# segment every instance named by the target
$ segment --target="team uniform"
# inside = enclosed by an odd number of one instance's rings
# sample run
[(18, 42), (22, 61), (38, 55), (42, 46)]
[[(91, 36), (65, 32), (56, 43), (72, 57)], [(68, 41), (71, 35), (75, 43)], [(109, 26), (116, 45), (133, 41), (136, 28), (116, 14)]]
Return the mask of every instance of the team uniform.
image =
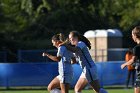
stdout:
[(133, 50), (133, 55), (136, 56), (135, 65), (136, 72), (136, 76), (135, 87), (140, 87), (140, 45), (136, 45)]
[(71, 83), (73, 76), (73, 71), (71, 63), (71, 58), (73, 57), (73, 53), (67, 50), (65, 46), (60, 46), (58, 49), (57, 56), (61, 56), (61, 59), (59, 63), (58, 61), (58, 67), (59, 75), (57, 77), (60, 81), (60, 83)]
[(80, 77), (81, 78), (85, 78), (89, 81), (87, 82), (91, 82), (95, 80), (98, 80), (97, 72), (97, 68), (93, 60), (92, 59), (88, 49), (85, 43), (81, 41), (79, 41), (76, 47), (81, 48), (79, 50), (81, 51), (76, 52), (76, 54), (79, 60), (79, 63), (82, 69), (82, 73)]
[[(79, 63), (82, 69), (82, 72), (80, 78), (84, 78), (88, 80), (89, 83), (94, 81), (97, 80), (98, 80), (97, 69), (97, 68), (93, 60), (92, 59), (88, 49), (85, 43), (81, 41), (79, 41), (76, 47), (80, 48), (78, 52), (76, 52), (76, 54), (79, 60)], [(109, 93), (107, 91), (102, 88), (100, 88), (99, 93)]]

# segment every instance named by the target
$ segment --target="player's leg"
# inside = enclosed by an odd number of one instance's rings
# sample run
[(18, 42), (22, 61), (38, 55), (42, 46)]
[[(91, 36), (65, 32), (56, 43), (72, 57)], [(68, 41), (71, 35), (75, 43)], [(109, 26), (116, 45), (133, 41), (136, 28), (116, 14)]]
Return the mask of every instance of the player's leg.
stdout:
[(140, 93), (140, 88), (138, 87), (134, 89), (134, 93)]
[(88, 82), (86, 78), (84, 73), (82, 73), (76, 84), (74, 89), (75, 91), (75, 93), (81, 93), (82, 89), (86, 86)]
[(100, 84), (98, 79), (97, 70), (96, 66), (94, 66), (91, 68), (86, 70), (86, 77), (88, 81), (91, 86), (95, 91), (97, 93), (107, 93), (107, 91), (100, 87)]
[(81, 93), (82, 89), (86, 86), (88, 82), (87, 82), (86, 78), (79, 78), (78, 82), (76, 84), (74, 89), (75, 91), (75, 93)]
[(61, 91), (61, 93), (69, 93), (69, 86), (70, 88), (69, 83), (63, 84), (65, 83), (60, 83)]
[(73, 73), (69, 73), (69, 74), (62, 76), (59, 77), (61, 90), (61, 93), (69, 93), (69, 90), (70, 84), (72, 81), (73, 77)]
[(60, 88), (60, 82), (58, 78), (59, 77), (55, 77), (50, 83), (48, 86), (48, 91), (50, 91), (57, 88)]
[(95, 90), (96, 93), (108, 93), (106, 90), (100, 87), (99, 80), (95, 80), (91, 82), (90, 83), (91, 87)]
[(100, 85), (98, 80), (95, 80), (89, 83), (94, 90), (98, 93), (99, 93), (100, 89)]

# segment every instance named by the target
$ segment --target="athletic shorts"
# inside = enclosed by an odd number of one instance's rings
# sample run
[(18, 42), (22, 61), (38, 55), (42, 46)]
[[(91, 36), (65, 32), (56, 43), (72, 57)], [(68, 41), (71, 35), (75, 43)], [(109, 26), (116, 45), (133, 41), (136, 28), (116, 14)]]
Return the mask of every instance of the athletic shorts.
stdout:
[(59, 75), (57, 77), (60, 81), (60, 83), (65, 83), (63, 84), (67, 83), (71, 83), (73, 78), (73, 75), (69, 76), (71, 75), (67, 76), (64, 76), (66, 77)]
[(85, 73), (83, 71), (80, 76), (80, 78), (85, 78), (86, 80)]
[(83, 69), (85, 70), (81, 73), (80, 78), (85, 78), (89, 81), (87, 82), (91, 82), (95, 80), (98, 80), (97, 69), (97, 67), (95, 65), (94, 67), (87, 69)]

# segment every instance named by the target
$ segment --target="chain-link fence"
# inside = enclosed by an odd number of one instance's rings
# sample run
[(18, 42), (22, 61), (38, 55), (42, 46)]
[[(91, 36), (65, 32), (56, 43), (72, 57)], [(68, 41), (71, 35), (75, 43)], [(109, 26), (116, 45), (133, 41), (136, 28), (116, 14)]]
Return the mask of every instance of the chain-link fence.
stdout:
[(93, 50), (95, 49), (90, 50), (90, 53), (94, 61), (95, 60), (96, 62), (100, 62), (115, 61), (124, 61), (125, 59), (125, 55), (128, 49), (124, 48), (115, 48), (111, 49), (103, 49)]
[[(100, 62), (115, 61), (123, 61), (125, 60), (125, 56), (126, 52), (128, 49), (120, 48), (117, 49), (118, 48), (113, 49), (107, 49), (93, 50), (94, 49), (90, 50), (90, 53), (94, 61), (95, 60), (96, 62)], [(53, 61), (51, 60), (46, 57), (42, 57), (42, 53), (46, 51), (44, 50), (19, 50), (18, 55), (19, 62), (40, 62)], [(56, 55), (57, 50), (47, 50), (47, 52), (52, 54), (55, 55)]]

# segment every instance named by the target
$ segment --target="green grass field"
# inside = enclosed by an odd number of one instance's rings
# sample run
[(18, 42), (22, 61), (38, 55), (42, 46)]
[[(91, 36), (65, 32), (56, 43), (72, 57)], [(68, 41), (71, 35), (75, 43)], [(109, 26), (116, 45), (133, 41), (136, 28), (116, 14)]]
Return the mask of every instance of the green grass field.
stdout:
[[(0, 93), (50, 93), (46, 90), (0, 90)], [(133, 93), (133, 89), (107, 89), (108, 93)], [(82, 93), (96, 93), (91, 90), (83, 90)], [(74, 93), (74, 91), (72, 90), (70, 90), (70, 93)]]

